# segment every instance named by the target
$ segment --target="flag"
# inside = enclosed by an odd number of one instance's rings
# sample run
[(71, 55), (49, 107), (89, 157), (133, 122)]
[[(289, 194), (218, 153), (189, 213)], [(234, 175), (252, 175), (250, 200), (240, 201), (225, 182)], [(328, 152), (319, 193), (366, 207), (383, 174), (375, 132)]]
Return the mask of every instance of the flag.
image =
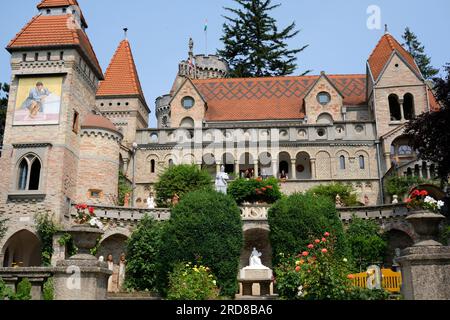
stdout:
[(207, 32), (208, 28), (208, 20), (205, 21), (204, 31)]

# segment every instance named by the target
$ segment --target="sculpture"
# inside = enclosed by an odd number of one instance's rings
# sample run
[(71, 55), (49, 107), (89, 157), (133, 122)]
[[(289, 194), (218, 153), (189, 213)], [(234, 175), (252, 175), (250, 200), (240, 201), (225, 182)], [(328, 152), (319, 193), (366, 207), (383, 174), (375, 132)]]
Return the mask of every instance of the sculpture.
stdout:
[(253, 251), (250, 257), (250, 267), (264, 267), (261, 260), (262, 253), (257, 251), (256, 248), (253, 248)]
[(221, 166), (221, 172), (220, 172), (216, 175), (215, 186), (216, 191), (225, 194), (227, 194), (227, 190), (228, 184), (227, 180), (229, 180), (229, 176), (225, 171), (225, 167), (223, 166)]
[(155, 209), (156, 207), (155, 199), (154, 198), (153, 193), (150, 193), (148, 198), (147, 199), (147, 203), (148, 209)]
[(336, 196), (336, 207), (344, 207), (344, 204), (342, 200), (341, 199), (340, 195), (338, 193)]
[[(109, 254), (107, 258), (108, 269), (114, 273), (114, 263), (112, 254)], [(113, 283), (113, 275), (110, 275), (108, 279), (107, 292), (114, 292)]]
[(397, 205), (395, 204), (399, 204), (399, 200), (398, 197), (399, 199), (398, 195), (394, 195), (393, 198), (392, 204)]
[(126, 266), (126, 257), (124, 253), (122, 253), (120, 257), (119, 266), (118, 285), (118, 289), (120, 292), (123, 288), (125, 280)]

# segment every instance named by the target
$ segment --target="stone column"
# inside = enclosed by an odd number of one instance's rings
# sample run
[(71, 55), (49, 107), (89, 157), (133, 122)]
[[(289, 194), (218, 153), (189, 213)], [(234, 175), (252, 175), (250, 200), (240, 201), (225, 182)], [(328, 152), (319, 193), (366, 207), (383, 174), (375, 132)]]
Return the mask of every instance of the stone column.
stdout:
[(313, 180), (317, 179), (316, 164), (316, 159), (312, 159), (314, 158), (310, 159), (311, 163), (311, 175)]
[(423, 170), (421, 169), (423, 169), (422, 165), (419, 165), (419, 176), (422, 180), (424, 178), (423, 175)]
[(401, 117), (401, 121), (404, 121), (405, 119), (403, 104), (404, 106), (404, 100), (402, 99), (399, 100), (400, 107)]
[(427, 173), (427, 177), (425, 178), (429, 179), (432, 179), (431, 172), (431, 167), (428, 163), (426, 166)]
[(237, 178), (241, 177), (240, 176), (240, 166), (239, 161), (236, 161), (234, 162), (235, 166), (235, 173)]
[(273, 159), (272, 162), (272, 171), (275, 178), (278, 178), (279, 173), (278, 170), (279, 164), (278, 166), (278, 161), (277, 159)]
[(296, 165), (296, 159), (291, 159), (291, 178), (292, 180), (296, 180), (297, 179), (296, 172), (297, 174)]
[(255, 178), (259, 177), (259, 173), (258, 175), (259, 169), (259, 162), (260, 161), (256, 160), (254, 162), (254, 169), (255, 175), (254, 179)]

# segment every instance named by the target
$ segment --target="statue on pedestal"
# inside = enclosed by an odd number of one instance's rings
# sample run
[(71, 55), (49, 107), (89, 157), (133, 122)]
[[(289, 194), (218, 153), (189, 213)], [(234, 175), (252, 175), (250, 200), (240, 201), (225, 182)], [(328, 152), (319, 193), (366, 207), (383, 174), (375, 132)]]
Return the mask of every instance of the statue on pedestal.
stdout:
[(336, 197), (336, 207), (339, 208), (344, 207), (344, 204), (339, 194), (337, 194)]
[(155, 209), (156, 207), (155, 199), (153, 193), (150, 193), (148, 198), (147, 199), (147, 203), (148, 209)]
[(253, 248), (253, 251), (250, 257), (250, 262), (249, 266), (252, 267), (264, 267), (261, 260), (262, 253), (257, 251), (256, 248)]
[(225, 194), (227, 194), (227, 191), (229, 176), (225, 171), (225, 167), (223, 166), (221, 166), (221, 172), (220, 172), (216, 175), (215, 186), (216, 191)]

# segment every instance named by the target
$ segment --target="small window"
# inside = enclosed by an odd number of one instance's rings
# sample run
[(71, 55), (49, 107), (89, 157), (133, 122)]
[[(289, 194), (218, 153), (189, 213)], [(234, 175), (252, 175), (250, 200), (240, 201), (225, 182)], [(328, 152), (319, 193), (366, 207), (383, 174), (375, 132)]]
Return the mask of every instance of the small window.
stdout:
[(47, 14), (51, 14), (51, 9), (47, 9), (46, 12)]
[(109, 103), (109, 106), (112, 106), (112, 103)]
[(103, 107), (104, 105), (104, 103), (101, 103), (100, 106)]
[(317, 133), (319, 137), (324, 137), (326, 133), (324, 129), (319, 129), (318, 128)]
[(27, 55), (25, 52), (22, 56), (22, 61), (25, 62), (27, 61)]
[(67, 9), (65, 8), (63, 8), (62, 11), (64, 14), (67, 13)]
[(346, 161), (345, 156), (340, 156), (339, 159), (340, 164), (340, 168), (341, 170), (345, 170), (346, 168)]
[(173, 167), (174, 166), (174, 162), (171, 158), (169, 161), (169, 167)]
[(151, 160), (151, 173), (155, 173), (156, 169), (156, 162), (155, 160)]
[(50, 61), (51, 59), (51, 52), (47, 52), (47, 61)]
[(331, 97), (329, 93), (325, 92), (322, 92), (318, 94), (317, 98), (319, 103), (323, 105), (327, 105), (331, 100)]
[(365, 168), (365, 157), (361, 155), (360, 157), (359, 155), (359, 165), (361, 170), (364, 170)]
[(124, 104), (127, 106), (129, 106), (129, 103), (127, 102)]
[(40, 186), (40, 179), (42, 166), (41, 163), (37, 157), (33, 155), (28, 155), (22, 159), (19, 165), (18, 172), (18, 190), (25, 191), (35, 191), (39, 190)]
[(118, 101), (117, 106), (121, 106), (121, 103), (119, 102)]
[(38, 61), (39, 59), (39, 53), (35, 53), (35, 61)]
[(76, 111), (74, 111), (74, 115), (73, 120), (72, 129), (74, 133), (78, 134), (79, 130), (78, 127), (79, 129), (79, 113)]
[(89, 190), (89, 197), (95, 199), (100, 199), (102, 196), (102, 191), (100, 190)]
[(413, 152), (412, 148), (410, 146), (406, 145), (401, 145), (399, 148), (398, 154), (401, 155), (411, 155)]
[(193, 106), (194, 108), (195, 100), (191, 97), (184, 97), (182, 100), (182, 106), (186, 109), (191, 109)]
[(60, 60), (64, 60), (64, 51), (61, 51), (60, 54)]

